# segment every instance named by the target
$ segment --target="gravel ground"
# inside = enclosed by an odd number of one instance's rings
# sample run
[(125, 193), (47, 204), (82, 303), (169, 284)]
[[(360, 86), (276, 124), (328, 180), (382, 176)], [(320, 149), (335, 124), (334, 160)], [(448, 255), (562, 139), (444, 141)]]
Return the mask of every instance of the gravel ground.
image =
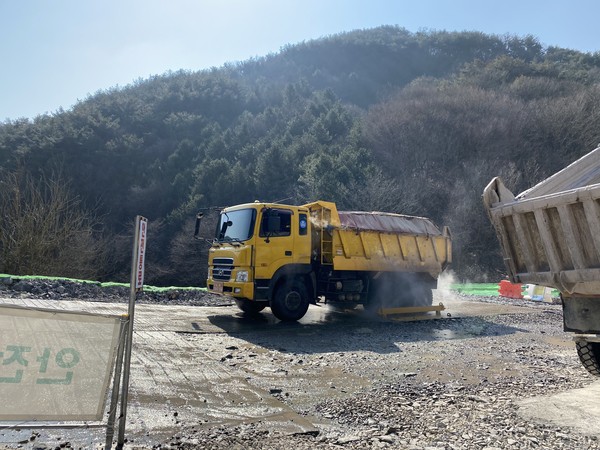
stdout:
[[(560, 305), (532, 305), (533, 313), (436, 321), (373, 325), (345, 334), (343, 343), (334, 339), (341, 337), (335, 330), (320, 337), (307, 349), (281, 334), (277, 348), (260, 353), (261, 345), (235, 348), (221, 358), (227, 368), (245, 372), (249, 379), (308, 417), (315, 418), (319, 424), (319, 435), (287, 436), (261, 435), (250, 426), (190, 433), (187, 429), (171, 442), (172, 447), (222, 449), (230, 448), (363, 449), (394, 448), (419, 450), (498, 449), (600, 449), (599, 429), (591, 429), (589, 435), (578, 430), (524, 419), (518, 413), (520, 400), (586, 386), (595, 381), (579, 364), (573, 345), (563, 333)], [(318, 379), (321, 373), (330, 386), (306, 385), (304, 381)], [(270, 379), (258, 376), (266, 366), (275, 375)], [(473, 302), (504, 302), (488, 298), (471, 298)], [(246, 341), (261, 343), (259, 336), (243, 336)]]
[[(569, 335), (563, 332), (560, 305), (487, 297), (459, 297), (475, 304), (480, 302), (527, 306), (527, 312), (479, 317), (450, 318), (420, 322), (371, 321), (358, 328), (321, 328), (318, 333), (303, 331), (291, 333), (287, 328), (266, 334), (259, 330), (238, 335), (215, 335), (217, 346), (204, 348), (206, 337), (190, 334), (185, 336), (223, 365), (223, 369), (244, 375), (245, 379), (274, 396), (315, 424), (316, 432), (299, 435), (283, 435), (254, 423), (230, 427), (200, 425), (183, 428), (165, 442), (156, 443), (153, 448), (204, 449), (409, 449), (413, 450), (504, 449), (600, 449), (600, 429), (587, 431), (523, 418), (519, 411), (521, 400), (588, 386), (596, 380), (581, 367)], [(81, 285), (70, 282), (29, 282), (0, 280), (0, 296), (57, 299), (77, 298), (95, 301), (126, 302), (129, 294), (126, 288), (104, 290), (96, 285)], [(158, 294), (145, 294), (140, 301), (192, 305), (232, 304), (231, 299), (209, 295), (201, 291), (174, 290)], [(459, 294), (445, 295), (437, 292), (435, 301), (443, 301), (449, 309)], [(61, 442), (57, 447), (70, 448), (69, 442)], [(130, 442), (128, 448), (142, 448)]]

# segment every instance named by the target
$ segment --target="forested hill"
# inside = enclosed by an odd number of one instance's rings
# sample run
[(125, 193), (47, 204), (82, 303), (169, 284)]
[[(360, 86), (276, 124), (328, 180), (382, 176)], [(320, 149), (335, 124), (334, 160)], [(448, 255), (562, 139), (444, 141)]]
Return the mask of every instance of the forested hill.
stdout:
[(118, 280), (127, 278), (133, 217), (139, 213), (150, 219), (147, 282), (157, 284), (202, 285), (206, 267), (206, 244), (192, 240), (194, 214), (200, 207), (229, 205), (258, 199), (294, 203), (323, 199), (336, 202), (340, 209), (379, 210), (426, 216), (452, 229), (455, 248), (453, 269), (464, 279), (499, 278), (504, 270), (496, 239), (481, 204), (482, 189), (497, 174), (518, 193), (594, 148), (600, 140), (600, 55), (544, 46), (533, 36), (494, 36), (473, 32), (409, 32), (396, 26), (345, 33), (286, 47), (276, 54), (198, 72), (172, 72), (94, 94), (71, 109), (29, 119), (10, 120), (0, 125), (0, 164), (2, 168), (0, 196), (0, 272), (48, 274)]

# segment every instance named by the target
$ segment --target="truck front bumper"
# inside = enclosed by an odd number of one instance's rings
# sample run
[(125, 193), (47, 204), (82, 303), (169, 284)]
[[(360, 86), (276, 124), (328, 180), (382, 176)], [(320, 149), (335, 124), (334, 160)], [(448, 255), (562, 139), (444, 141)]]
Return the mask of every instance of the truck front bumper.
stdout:
[(254, 299), (254, 282), (243, 282), (221, 281), (216, 281), (211, 279), (207, 279), (207, 290), (212, 293), (229, 295), (238, 298), (245, 298), (250, 300)]

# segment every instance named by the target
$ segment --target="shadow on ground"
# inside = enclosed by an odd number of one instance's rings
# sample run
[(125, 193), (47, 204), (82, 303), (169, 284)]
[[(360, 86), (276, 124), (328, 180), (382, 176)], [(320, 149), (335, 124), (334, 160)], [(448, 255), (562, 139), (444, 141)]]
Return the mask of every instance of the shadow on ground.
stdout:
[[(340, 311), (324, 308), (315, 308), (299, 322), (280, 322), (267, 310), (257, 314), (248, 314), (240, 312), (233, 314), (214, 314), (207, 317), (209, 322), (227, 334), (263, 347), (291, 353), (313, 353), (366, 350), (381, 353), (394, 353), (400, 351), (397, 344), (410, 342), (467, 339), (483, 336), (499, 336), (527, 331), (521, 329), (492, 322), (481, 317), (437, 318), (431, 313), (420, 318), (382, 319), (376, 316), (369, 315), (361, 309), (349, 311)], [(285, 341), (285, 348), (281, 347)]]

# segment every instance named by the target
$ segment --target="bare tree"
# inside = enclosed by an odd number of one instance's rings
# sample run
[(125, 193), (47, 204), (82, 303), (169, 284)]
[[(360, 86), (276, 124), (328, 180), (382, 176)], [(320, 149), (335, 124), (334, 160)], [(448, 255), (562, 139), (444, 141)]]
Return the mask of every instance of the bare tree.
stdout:
[(84, 208), (79, 198), (70, 193), (68, 184), (61, 175), (60, 171), (53, 171), (50, 176), (43, 174), (37, 179), (22, 169), (12, 172), (0, 172), (0, 271), (17, 275), (47, 275), (86, 278), (95, 278), (101, 274), (105, 266), (108, 254), (104, 240), (100, 236), (100, 221), (93, 211)]

